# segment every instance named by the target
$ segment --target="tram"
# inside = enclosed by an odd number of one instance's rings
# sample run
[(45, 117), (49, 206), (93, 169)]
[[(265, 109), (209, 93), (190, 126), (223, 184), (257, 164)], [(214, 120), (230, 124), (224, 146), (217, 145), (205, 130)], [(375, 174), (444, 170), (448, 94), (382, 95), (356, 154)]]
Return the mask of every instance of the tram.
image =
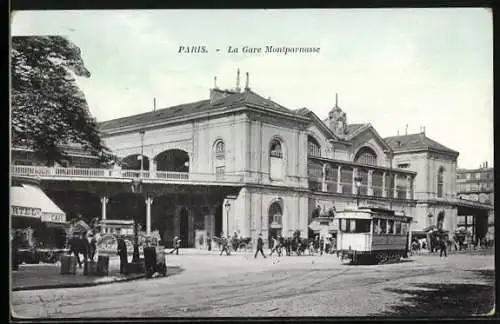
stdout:
[(411, 224), (412, 218), (388, 209), (376, 208), (360, 208), (349, 210), (337, 211), (336, 216), (339, 223), (339, 228), (337, 238), (338, 249), (337, 250), (337, 255), (342, 261), (349, 260), (352, 264), (367, 263), (378, 264), (399, 262), (401, 258), (407, 256), (411, 230)]

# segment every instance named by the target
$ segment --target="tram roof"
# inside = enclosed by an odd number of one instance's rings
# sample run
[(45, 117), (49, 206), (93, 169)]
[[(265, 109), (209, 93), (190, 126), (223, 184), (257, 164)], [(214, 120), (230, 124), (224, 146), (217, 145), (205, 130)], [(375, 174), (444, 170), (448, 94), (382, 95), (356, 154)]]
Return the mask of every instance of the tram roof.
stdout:
[(384, 216), (391, 219), (407, 219), (411, 220), (413, 218), (410, 216), (408, 216), (403, 213), (388, 209), (383, 208), (361, 207), (360, 208), (340, 210), (336, 212), (336, 217), (339, 218), (362, 219), (370, 219), (374, 218), (378, 216)]

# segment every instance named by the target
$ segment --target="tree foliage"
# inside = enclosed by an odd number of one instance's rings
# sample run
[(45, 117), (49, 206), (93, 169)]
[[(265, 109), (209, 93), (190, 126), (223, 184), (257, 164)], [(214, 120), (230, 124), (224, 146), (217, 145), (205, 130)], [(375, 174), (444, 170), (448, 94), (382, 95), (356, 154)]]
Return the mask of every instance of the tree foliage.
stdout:
[(11, 60), (11, 137), (13, 146), (31, 149), (50, 164), (71, 159), (64, 150), (65, 145), (80, 145), (85, 150), (100, 157), (102, 162), (108, 162), (114, 158), (110, 152), (103, 143), (95, 120), (91, 115), (84, 95), (76, 82), (76, 77), (90, 77), (90, 72), (85, 68), (80, 49), (64, 37), (58, 36), (23, 36), (21, 37), (12, 37)]

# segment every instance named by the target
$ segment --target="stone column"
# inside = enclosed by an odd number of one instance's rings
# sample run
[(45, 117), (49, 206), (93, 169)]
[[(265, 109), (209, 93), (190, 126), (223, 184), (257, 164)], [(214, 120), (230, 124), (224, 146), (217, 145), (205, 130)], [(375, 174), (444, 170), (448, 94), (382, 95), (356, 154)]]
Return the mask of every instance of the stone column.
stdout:
[(339, 165), (337, 169), (337, 193), (342, 193), (341, 182), (341, 165)]
[(150, 178), (156, 178), (157, 164), (157, 163), (154, 158), (150, 160)]
[(327, 192), (326, 174), (326, 163), (324, 163), (322, 169), (322, 190), (323, 192)]
[(146, 235), (149, 236), (151, 235), (151, 204), (153, 203), (153, 199), (151, 197), (147, 197), (146, 201)]
[(353, 168), (352, 179), (352, 194), (356, 195), (357, 194), (357, 190), (355, 180), (356, 175), (357, 177), (358, 168), (354, 167), (356, 168)]
[(106, 196), (103, 196), (101, 199), (101, 218), (102, 220), (106, 220), (107, 215), (106, 212), (107, 202), (108, 204), (109, 200)]
[(384, 170), (382, 177), (382, 197), (387, 197), (386, 190), (386, 173)]
[(374, 195), (373, 188), (373, 170), (369, 170), (368, 173), (368, 184), (367, 193), (369, 196), (373, 196)]

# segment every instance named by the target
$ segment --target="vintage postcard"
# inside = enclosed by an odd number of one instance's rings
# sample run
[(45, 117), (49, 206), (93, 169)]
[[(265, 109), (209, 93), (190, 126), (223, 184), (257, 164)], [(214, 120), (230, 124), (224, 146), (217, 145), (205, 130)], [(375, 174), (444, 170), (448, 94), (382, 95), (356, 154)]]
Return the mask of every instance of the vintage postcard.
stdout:
[(10, 226), (11, 248), (11, 315), (13, 319), (114, 318), (315, 317), (453, 317), (490, 316), (495, 313), (493, 119), (493, 39), (491, 11), (483, 8), (413, 9), (177, 10), (129, 10), (17, 11), (11, 16)]

